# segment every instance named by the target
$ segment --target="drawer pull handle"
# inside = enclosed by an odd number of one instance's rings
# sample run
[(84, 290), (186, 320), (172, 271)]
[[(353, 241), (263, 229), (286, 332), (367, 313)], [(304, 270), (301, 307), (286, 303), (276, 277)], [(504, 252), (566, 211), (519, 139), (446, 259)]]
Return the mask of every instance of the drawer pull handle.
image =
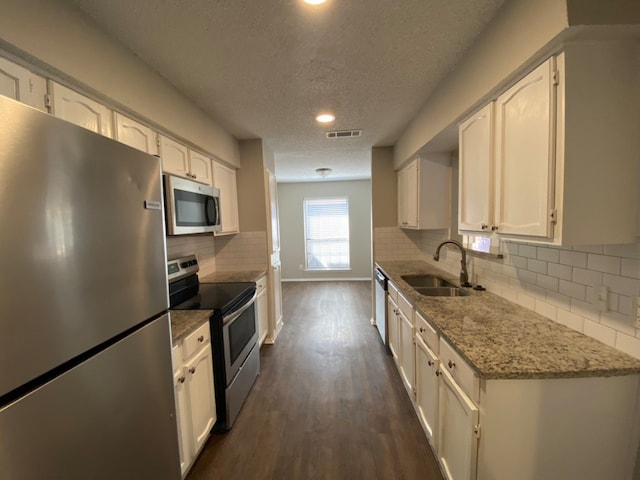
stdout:
[(198, 337), (197, 340), (198, 342), (202, 343), (204, 340), (204, 336), (202, 335)]
[(189, 373), (194, 374), (196, 371), (196, 367), (191, 367), (188, 369)]
[(449, 360), (448, 363), (448, 367), (451, 368), (451, 369), (455, 367), (455, 362), (454, 362), (451, 360)]
[(185, 382), (185, 376), (181, 376), (178, 378), (178, 382), (182, 384), (183, 383)]

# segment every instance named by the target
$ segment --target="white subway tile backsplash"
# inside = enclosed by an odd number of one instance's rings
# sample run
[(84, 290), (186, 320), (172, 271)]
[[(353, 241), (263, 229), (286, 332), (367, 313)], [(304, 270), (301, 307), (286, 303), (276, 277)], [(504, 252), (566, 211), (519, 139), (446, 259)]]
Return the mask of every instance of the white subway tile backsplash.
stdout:
[(565, 295), (559, 293), (547, 291), (545, 298), (547, 302), (557, 307), (564, 309), (568, 311), (570, 310), (571, 302), (571, 298)]
[(573, 268), (573, 274), (572, 278), (573, 282), (589, 286), (599, 285), (603, 283), (603, 274), (600, 272), (578, 268)]
[(574, 298), (572, 298), (570, 311), (587, 319), (594, 321), (599, 321), (599, 313), (595, 307), (591, 304)]
[(559, 259), (560, 251), (552, 248), (538, 247), (537, 256), (538, 259), (548, 262), (558, 263)]
[(613, 346), (615, 345), (616, 335), (616, 331), (608, 327), (587, 319), (585, 319), (584, 324), (584, 333), (608, 345)]
[(579, 332), (583, 332), (584, 328), (584, 318), (581, 316), (571, 312), (564, 309), (558, 308), (557, 313), (557, 321), (562, 324)]
[(550, 291), (557, 292), (559, 291), (559, 280), (553, 277), (541, 274), (537, 274), (537, 285), (542, 288)]
[(560, 250), (560, 264), (567, 265), (575, 267), (586, 268), (587, 264), (587, 254), (582, 252), (578, 252), (565, 250)]
[(640, 243), (633, 244), (629, 244), (607, 245), (604, 246), (604, 252), (608, 255), (623, 257), (629, 258), (640, 259)]
[(584, 301), (586, 298), (586, 286), (582, 285), (576, 283), (563, 280), (559, 280), (559, 293), (566, 295), (570, 297)]
[(511, 259), (511, 265), (517, 268), (522, 269), (526, 269), (527, 267), (527, 258), (518, 256), (512, 256)]
[(588, 269), (612, 274), (619, 275), (621, 270), (621, 259), (618, 257), (603, 255), (592, 254), (588, 254), (587, 265)]
[(590, 253), (600, 254), (604, 253), (604, 246), (602, 245), (590, 245), (592, 246), (586, 245), (588, 246), (574, 246), (573, 249), (575, 251)]
[(600, 323), (609, 327), (617, 331), (625, 333), (629, 335), (635, 335), (635, 329), (632, 320), (629, 316), (622, 315), (616, 312), (602, 312), (600, 315)]
[(503, 287), (502, 292), (503, 297), (515, 303), (517, 303), (517, 299), (518, 291), (514, 289), (506, 287)]
[(624, 352), (628, 353), (636, 358), (640, 359), (640, 339), (634, 337), (623, 333), (618, 332), (616, 336), (615, 347)]
[(636, 296), (640, 295), (640, 280), (630, 278), (604, 274), (603, 283), (609, 287), (611, 291), (623, 295), (632, 296)]
[(537, 258), (537, 247), (529, 245), (520, 245), (519, 248), (519, 255), (525, 257), (534, 259)]
[(535, 311), (540, 314), (552, 320), (556, 320), (557, 316), (557, 308), (554, 306), (541, 300), (537, 299), (535, 303)]
[(628, 258), (623, 258), (621, 265), (621, 272), (622, 276), (640, 279), (640, 260), (636, 259)]
[(572, 267), (555, 263), (548, 263), (548, 275), (561, 279), (568, 280), (572, 280)]
[(517, 295), (517, 303), (526, 308), (533, 310), (535, 309), (535, 298), (525, 294), (521, 292), (520, 291)]
[(635, 303), (633, 298), (628, 296), (612, 294), (609, 296), (611, 297), (615, 296), (619, 298), (616, 307), (618, 308), (611, 308), (611, 310), (614, 310), (623, 315), (629, 316), (630, 317), (635, 314)]
[(527, 264), (527, 269), (534, 272), (543, 274), (547, 274), (547, 262), (541, 261), (540, 260), (528, 259)]
[(524, 282), (531, 284), (535, 284), (537, 281), (537, 274), (528, 270), (520, 269), (518, 272), (518, 279)]
[(519, 244), (514, 242), (503, 242), (502, 249), (503, 247), (503, 251), (511, 255), (519, 255)]

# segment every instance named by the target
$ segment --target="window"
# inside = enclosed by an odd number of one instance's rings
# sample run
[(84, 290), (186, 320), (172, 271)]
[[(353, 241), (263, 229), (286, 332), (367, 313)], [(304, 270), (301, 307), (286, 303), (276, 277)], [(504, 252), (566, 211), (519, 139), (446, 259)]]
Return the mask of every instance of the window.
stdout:
[(342, 270), (350, 268), (349, 241), (349, 211), (348, 198), (344, 197), (337, 198), (304, 199), (304, 213), (306, 266), (307, 270)]

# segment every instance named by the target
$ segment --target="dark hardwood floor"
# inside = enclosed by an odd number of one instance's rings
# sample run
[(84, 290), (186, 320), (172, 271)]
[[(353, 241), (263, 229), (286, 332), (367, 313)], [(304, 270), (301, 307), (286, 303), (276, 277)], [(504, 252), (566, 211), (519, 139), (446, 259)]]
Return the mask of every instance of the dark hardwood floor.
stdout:
[(390, 356), (385, 354), (376, 329), (371, 324), (371, 282), (301, 282), (283, 284), (284, 327), (274, 346), (263, 346), (261, 353), (261, 372), (230, 433), (212, 435), (189, 475), (188, 480), (213, 479), (219, 480), (288, 479), (310, 480), (403, 479), (441, 480), (441, 475), (412, 406)]

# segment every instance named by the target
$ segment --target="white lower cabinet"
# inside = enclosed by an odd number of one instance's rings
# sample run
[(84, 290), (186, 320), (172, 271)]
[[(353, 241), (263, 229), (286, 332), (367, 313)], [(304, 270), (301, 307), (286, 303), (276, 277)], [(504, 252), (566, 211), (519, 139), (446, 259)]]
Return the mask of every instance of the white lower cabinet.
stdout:
[(397, 304), (397, 296), (398, 292), (394, 285), (390, 283), (388, 285), (387, 308), (389, 348), (395, 363), (399, 367), (399, 358), (400, 350), (399, 339), (398, 316), (399, 310)]
[(209, 324), (208, 320), (194, 332), (175, 345), (172, 351), (177, 421), (180, 450), (181, 471), (184, 478), (203, 446), (216, 420), (216, 412), (212, 354), (210, 338)]
[(437, 451), (437, 428), (438, 406), (438, 376), (435, 375), (438, 370), (438, 359), (435, 353), (430, 349), (422, 338), (416, 332), (416, 379), (415, 383), (416, 393), (416, 408), (419, 419), (430, 443), (435, 451)]
[(267, 284), (267, 280), (266, 275), (256, 281), (257, 291), (256, 306), (258, 323), (259, 345), (262, 346), (268, 334), (268, 307)]

